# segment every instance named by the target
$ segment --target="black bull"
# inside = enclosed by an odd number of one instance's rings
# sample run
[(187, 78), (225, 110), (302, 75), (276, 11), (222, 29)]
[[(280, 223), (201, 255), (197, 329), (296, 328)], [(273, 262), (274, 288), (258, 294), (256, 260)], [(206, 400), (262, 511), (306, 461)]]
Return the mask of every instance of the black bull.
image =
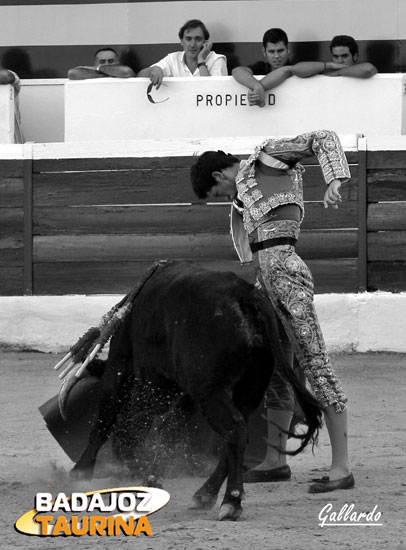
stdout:
[(157, 411), (168, 407), (168, 394), (180, 396), (191, 398), (211, 426), (225, 442), (217, 467), (193, 498), (195, 508), (208, 508), (213, 506), (223, 482), (228, 479), (219, 519), (236, 519), (241, 513), (243, 459), (248, 435), (247, 430), (247, 418), (258, 406), (268, 385), (274, 369), (279, 369), (292, 386), (308, 427), (306, 433), (299, 436), (301, 440), (299, 448), (288, 454), (296, 454), (316, 438), (321, 422), (321, 407), (315, 399), (297, 379), (287, 360), (283, 344), (284, 334), (274, 309), (266, 295), (231, 272), (216, 272), (177, 262), (168, 262), (161, 265), (143, 287), (135, 299), (132, 309), (111, 340), (106, 366), (101, 380), (102, 388), (98, 417), (92, 428), (87, 447), (71, 473), (77, 477), (91, 477), (99, 449), (109, 436), (125, 399), (130, 383), (133, 392), (149, 387), (158, 398), (145, 404), (145, 400), (140, 399), (143, 421), (139, 436), (140, 443), (152, 424)]

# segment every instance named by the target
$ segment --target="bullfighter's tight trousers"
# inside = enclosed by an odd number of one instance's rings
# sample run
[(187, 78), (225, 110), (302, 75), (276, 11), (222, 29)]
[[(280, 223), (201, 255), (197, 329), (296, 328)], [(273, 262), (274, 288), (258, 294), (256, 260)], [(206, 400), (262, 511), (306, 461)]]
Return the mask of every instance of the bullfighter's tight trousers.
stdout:
[[(335, 373), (330, 364), (314, 305), (314, 287), (313, 280), (310, 270), (291, 245), (281, 245), (261, 250), (253, 256), (256, 267), (258, 279), (264, 287), (278, 314), (291, 343), (300, 368), (303, 369), (314, 394), (324, 407), (333, 405), (336, 412), (342, 412), (346, 407), (347, 398)], [(259, 227), (257, 231), (258, 241), (279, 237), (298, 237), (300, 225), (297, 221), (284, 220), (282, 221), (269, 221)], [(265, 401), (266, 406), (274, 409), (272, 402), (272, 379)]]

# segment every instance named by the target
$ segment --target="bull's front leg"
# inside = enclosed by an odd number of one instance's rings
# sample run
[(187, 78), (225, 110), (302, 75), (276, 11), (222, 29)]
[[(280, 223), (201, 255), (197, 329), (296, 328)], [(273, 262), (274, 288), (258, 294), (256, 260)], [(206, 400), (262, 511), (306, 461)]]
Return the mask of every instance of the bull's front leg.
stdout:
[(192, 504), (191, 509), (198, 510), (209, 510), (215, 505), (219, 491), (223, 483), (227, 476), (228, 470), (228, 459), (227, 461), (228, 452), (226, 448), (223, 448), (218, 464), (213, 472), (203, 485), (195, 493), (192, 498)]
[(224, 496), (220, 509), (219, 516), (219, 520), (237, 520), (240, 516), (242, 512), (241, 502), (244, 496), (242, 473), (244, 456), (248, 434), (246, 423), (241, 414), (238, 413), (233, 415), (234, 425), (226, 436), (226, 443), (228, 463), (228, 473), (226, 490)]
[(236, 407), (227, 391), (223, 391), (214, 396), (202, 406), (202, 410), (212, 428), (221, 436), (224, 442), (224, 448), (218, 466), (206, 482), (194, 495), (194, 508), (209, 508), (214, 504), (218, 493), (225, 478), (227, 477), (227, 486), (219, 514), (219, 520), (235, 520), (239, 518), (242, 512), (241, 501), (244, 495), (242, 479), (242, 467), (247, 438), (247, 428), (245, 420), (242, 414)]
[(100, 401), (99, 411), (98, 416), (90, 432), (88, 444), (85, 450), (76, 464), (70, 472), (70, 476), (74, 479), (90, 479), (92, 478), (98, 452), (109, 436), (111, 432), (121, 407), (120, 401), (113, 392), (104, 393)]
[(134, 383), (131, 373), (132, 365), (127, 359), (121, 359), (116, 358), (111, 345), (110, 352), (114, 357), (108, 362), (102, 381), (102, 394), (99, 403), (99, 407), (98, 416), (90, 432), (88, 444), (85, 450), (79, 460), (70, 473), (71, 477), (78, 479), (91, 479), (93, 476), (93, 472), (98, 452), (110, 435), (119, 413), (128, 397), (128, 394)]

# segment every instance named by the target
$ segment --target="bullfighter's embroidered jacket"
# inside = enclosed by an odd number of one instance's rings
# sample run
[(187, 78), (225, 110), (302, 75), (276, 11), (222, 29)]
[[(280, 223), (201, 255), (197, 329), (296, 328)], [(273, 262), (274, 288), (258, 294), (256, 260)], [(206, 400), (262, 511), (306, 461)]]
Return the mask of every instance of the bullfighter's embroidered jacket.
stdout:
[[(281, 206), (289, 204), (298, 206), (300, 210), (300, 217), (302, 221), (304, 214), (303, 191), (303, 177), (304, 167), (298, 162), (304, 158), (316, 155), (327, 185), (337, 178), (346, 183), (351, 176), (347, 161), (340, 141), (334, 132), (326, 130), (321, 130), (307, 133), (291, 138), (269, 138), (255, 148), (254, 153), (246, 160), (241, 161), (240, 167), (236, 180), (238, 199), (242, 202), (243, 208), (239, 208), (236, 202), (233, 203), (231, 215), (231, 232), (237, 253), (243, 263), (251, 261), (252, 257), (247, 236), (253, 233), (257, 227), (269, 219), (272, 211)], [(266, 184), (257, 182), (255, 175), (255, 168), (257, 160), (273, 168), (275, 173), (268, 178)]]

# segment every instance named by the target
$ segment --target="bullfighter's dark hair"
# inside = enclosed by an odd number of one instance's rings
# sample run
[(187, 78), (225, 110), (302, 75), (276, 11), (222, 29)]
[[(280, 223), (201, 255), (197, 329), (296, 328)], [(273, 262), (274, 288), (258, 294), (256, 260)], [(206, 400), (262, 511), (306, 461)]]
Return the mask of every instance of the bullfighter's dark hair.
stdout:
[(200, 28), (202, 30), (204, 37), (205, 40), (208, 40), (210, 36), (209, 32), (207, 28), (203, 22), (197, 19), (191, 19), (193, 20), (188, 20), (180, 29), (178, 35), (181, 40), (182, 40), (185, 32), (191, 29)]
[(333, 48), (341, 46), (344, 47), (348, 47), (350, 52), (354, 56), (358, 56), (358, 52), (359, 52), (357, 43), (353, 37), (348, 35), (338, 35), (334, 36), (329, 46), (331, 54)]
[(266, 48), (267, 44), (270, 43), (275, 44), (279, 42), (283, 42), (287, 48), (288, 44), (288, 37), (285, 31), (279, 28), (271, 28), (266, 31), (263, 36), (263, 47)]
[(203, 199), (207, 197), (209, 191), (216, 185), (216, 181), (213, 176), (213, 172), (222, 170), (240, 162), (238, 158), (231, 154), (228, 154), (220, 150), (218, 151), (207, 151), (200, 156), (195, 164), (191, 168), (191, 180), (193, 189), (198, 198)]

